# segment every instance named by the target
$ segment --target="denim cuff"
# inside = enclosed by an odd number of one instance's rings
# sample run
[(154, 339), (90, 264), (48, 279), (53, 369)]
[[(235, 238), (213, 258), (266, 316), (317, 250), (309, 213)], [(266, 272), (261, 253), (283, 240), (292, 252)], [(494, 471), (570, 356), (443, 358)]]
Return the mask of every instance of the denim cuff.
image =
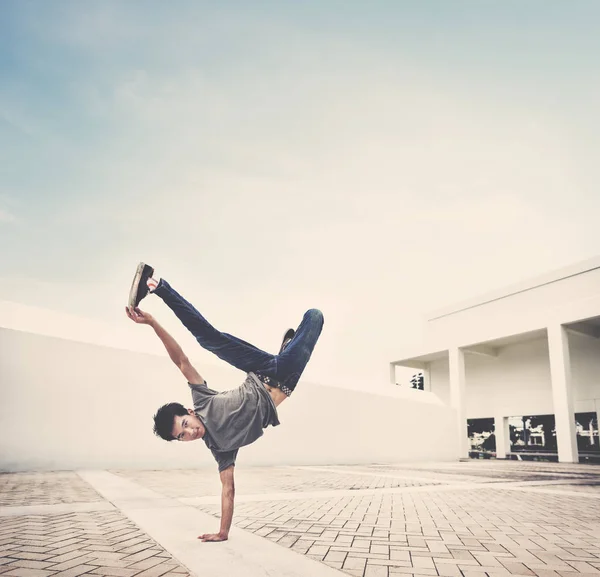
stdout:
[(170, 286), (165, 280), (161, 278), (157, 286), (154, 290), (149, 293), (151, 294), (155, 294), (160, 297), (163, 298), (168, 295), (169, 292), (171, 287)]

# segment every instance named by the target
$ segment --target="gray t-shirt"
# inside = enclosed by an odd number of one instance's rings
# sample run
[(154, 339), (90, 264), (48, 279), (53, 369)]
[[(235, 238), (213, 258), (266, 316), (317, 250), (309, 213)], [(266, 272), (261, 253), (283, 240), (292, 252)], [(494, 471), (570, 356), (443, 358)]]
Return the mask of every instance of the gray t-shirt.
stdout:
[(220, 392), (210, 389), (207, 385), (189, 384), (191, 390), (195, 413), (203, 423), (206, 429), (203, 439), (217, 461), (220, 472), (234, 464), (238, 449), (253, 442), (263, 435), (263, 429), (270, 425), (275, 426), (280, 425), (275, 405), (267, 389), (251, 371), (242, 385), (234, 389)]

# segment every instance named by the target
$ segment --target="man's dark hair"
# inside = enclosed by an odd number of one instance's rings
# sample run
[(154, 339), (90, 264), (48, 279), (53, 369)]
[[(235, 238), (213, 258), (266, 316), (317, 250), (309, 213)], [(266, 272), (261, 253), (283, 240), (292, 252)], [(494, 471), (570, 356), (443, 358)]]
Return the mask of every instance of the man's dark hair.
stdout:
[(176, 440), (172, 433), (175, 416), (183, 416), (189, 413), (187, 410), (182, 404), (175, 402), (162, 405), (154, 416), (154, 434), (167, 441)]

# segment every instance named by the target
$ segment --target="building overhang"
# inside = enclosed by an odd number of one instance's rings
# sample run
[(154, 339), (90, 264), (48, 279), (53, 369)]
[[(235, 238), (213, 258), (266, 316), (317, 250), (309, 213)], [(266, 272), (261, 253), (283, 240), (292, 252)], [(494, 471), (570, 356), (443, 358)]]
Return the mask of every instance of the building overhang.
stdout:
[[(542, 328), (508, 335), (479, 342), (449, 345), (445, 348), (441, 346), (432, 346), (429, 350), (424, 347), (390, 363), (391, 366), (400, 366), (424, 370), (430, 362), (448, 359), (450, 347), (457, 346), (467, 354), (493, 358), (498, 356), (500, 350), (505, 347), (547, 338), (547, 328)], [(593, 339), (600, 340), (600, 316), (596, 316), (570, 323), (566, 323), (564, 327), (569, 333)]]
[(580, 321), (566, 324), (564, 325), (567, 331), (572, 334), (576, 334), (596, 339), (600, 339), (600, 316), (597, 316)]
[(497, 357), (501, 348), (508, 346), (546, 338), (546, 329), (539, 329), (510, 335), (479, 342), (449, 346), (445, 348), (439, 347), (432, 347), (433, 350), (421, 350), (411, 355), (407, 355), (400, 359), (391, 362), (390, 365), (395, 366), (401, 366), (419, 369), (425, 369), (429, 363), (436, 361), (448, 359), (450, 346), (457, 346), (467, 354), (477, 356), (482, 356), (490, 358)]
[(392, 366), (400, 366), (418, 369), (425, 369), (429, 363), (439, 360), (448, 359), (449, 349), (441, 349), (434, 351), (417, 353), (392, 362), (389, 364)]

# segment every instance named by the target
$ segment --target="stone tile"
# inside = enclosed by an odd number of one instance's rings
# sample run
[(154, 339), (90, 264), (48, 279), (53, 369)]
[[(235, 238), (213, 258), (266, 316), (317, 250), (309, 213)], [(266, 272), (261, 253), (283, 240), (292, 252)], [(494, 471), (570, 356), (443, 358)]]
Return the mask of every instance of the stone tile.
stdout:
[(19, 567), (29, 568), (34, 569), (47, 569), (52, 566), (52, 563), (37, 561), (17, 559), (9, 563), (10, 566)]
[[(188, 571), (118, 511), (113, 509), (81, 513), (68, 513), (15, 517), (0, 517), (0, 529), (6, 536), (5, 543), (0, 553), (1, 574), (11, 577), (44, 577), (52, 575), (62, 575), (70, 577), (86, 574), (104, 575), (110, 577), (132, 577), (141, 572), (152, 569), (154, 573), (164, 574), (172, 571), (176, 574), (184, 574)], [(120, 551), (124, 538), (127, 543), (143, 544), (146, 553), (128, 554)], [(40, 531), (33, 546), (29, 536), (33, 527)], [(114, 540), (114, 530), (118, 525), (120, 536)], [(97, 545), (100, 536), (107, 545)], [(36, 547), (33, 553), (22, 549)], [(144, 566), (134, 566), (145, 560)]]
[(45, 561), (53, 555), (46, 553), (42, 554), (38, 553), (32, 553), (25, 551), (21, 549), (17, 551), (16, 550), (13, 556), (23, 560)]
[(335, 551), (329, 550), (325, 557), (325, 561), (335, 562), (339, 562), (343, 563), (347, 557), (347, 553), (342, 551)]
[(71, 568), (76, 566), (85, 564), (92, 561), (99, 561), (95, 556), (89, 555), (84, 554), (84, 555), (79, 556), (52, 566), (52, 571), (65, 571)]
[(38, 569), (19, 567), (15, 567), (10, 570), (3, 573), (3, 575), (10, 577), (47, 577), (54, 574), (53, 571)]
[(84, 565), (78, 565), (71, 568), (54, 574), (57, 577), (78, 577), (78, 576), (89, 572), (95, 569), (95, 566), (82, 564)]
[(93, 572), (98, 575), (113, 577), (131, 577), (134, 575), (140, 573), (135, 569), (131, 569), (111, 567), (104, 565), (101, 567), (96, 567)]
[(364, 573), (364, 577), (389, 577), (388, 567), (380, 566), (367, 565)]

